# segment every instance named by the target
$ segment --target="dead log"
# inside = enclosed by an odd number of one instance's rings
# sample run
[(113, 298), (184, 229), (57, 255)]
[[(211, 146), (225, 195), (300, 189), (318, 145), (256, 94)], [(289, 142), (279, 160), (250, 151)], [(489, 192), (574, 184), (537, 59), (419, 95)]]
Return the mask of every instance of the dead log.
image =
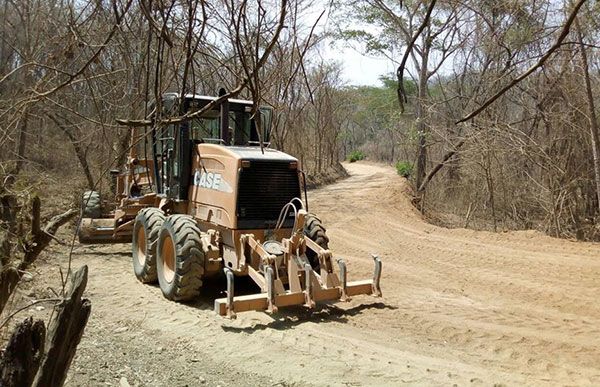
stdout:
[(37, 258), (41, 252), (45, 249), (54, 238), (54, 234), (57, 232), (58, 228), (66, 223), (78, 213), (78, 210), (72, 209), (62, 214), (53, 217), (50, 220), (42, 230), (40, 226), (40, 213), (41, 201), (37, 196), (32, 199), (31, 230), (31, 241), (25, 245), (25, 254), (23, 259), (19, 265), (19, 270), (22, 271), (26, 270)]
[(91, 302), (87, 299), (81, 299), (87, 283), (88, 273), (88, 266), (83, 266), (72, 276), (70, 289), (65, 299), (56, 306), (55, 315), (49, 325), (46, 341), (46, 348), (41, 365), (34, 381), (33, 386), (43, 387), (48, 386), (62, 386), (88, 320), (91, 310)]
[(11, 239), (8, 232), (5, 232), (4, 235), (0, 235), (0, 268), (1, 268), (9, 264), (10, 260), (10, 253), (12, 248), (11, 243)]
[(3, 267), (0, 272), (0, 315), (5, 307), (20, 278), (19, 274), (15, 268), (7, 266), (9, 267)]
[(16, 226), (13, 224), (16, 216), (17, 206), (15, 197), (3, 196), (0, 199), (2, 206), (2, 220), (8, 223), (9, 228), (2, 238), (0, 235), (0, 313), (3, 311), (23, 272), (36, 260), (39, 255), (50, 243), (54, 239), (54, 235), (60, 227), (66, 223), (79, 212), (76, 210), (72, 209), (62, 214), (55, 216), (41, 229), (40, 211), (41, 203), (39, 197), (35, 196), (32, 201), (31, 232), (31, 240), (25, 243), (25, 252), (22, 261), (18, 264), (16, 269), (8, 265), (10, 264), (11, 236), (14, 235)]
[[(0, 262), (1, 266), (5, 266), (9, 264), (10, 260), (12, 247), (13, 245), (11, 240), (17, 229), (17, 215), (20, 209), (17, 203), (17, 198), (13, 195), (0, 195), (0, 219), (4, 225), (0, 237)], [(4, 181), (10, 180), (8, 177)], [(0, 186), (0, 191), (3, 189)]]
[(11, 387), (30, 386), (38, 370), (44, 349), (45, 328), (42, 320), (34, 320), (30, 317), (24, 321), (17, 325), (3, 353), (0, 353), (0, 386)]

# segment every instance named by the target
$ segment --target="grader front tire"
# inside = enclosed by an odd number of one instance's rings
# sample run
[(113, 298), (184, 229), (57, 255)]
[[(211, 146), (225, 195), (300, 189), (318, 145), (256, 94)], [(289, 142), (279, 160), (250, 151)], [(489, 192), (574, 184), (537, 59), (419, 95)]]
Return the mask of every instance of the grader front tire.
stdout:
[[(326, 230), (321, 221), (316, 215), (309, 213), (305, 219), (304, 232), (305, 236), (309, 238), (320, 246), (324, 249), (328, 249), (328, 245), (329, 239), (326, 233)], [(320, 263), (317, 254), (313, 251), (307, 248), (306, 255), (313, 269), (318, 272), (320, 269)]]
[(159, 236), (157, 250), (157, 272), (159, 284), (163, 295), (168, 299), (176, 301), (187, 301), (193, 299), (199, 295), (202, 284), (202, 277), (204, 273), (204, 255), (200, 237), (201, 233), (192, 217), (184, 215), (173, 215), (166, 218), (162, 226)]

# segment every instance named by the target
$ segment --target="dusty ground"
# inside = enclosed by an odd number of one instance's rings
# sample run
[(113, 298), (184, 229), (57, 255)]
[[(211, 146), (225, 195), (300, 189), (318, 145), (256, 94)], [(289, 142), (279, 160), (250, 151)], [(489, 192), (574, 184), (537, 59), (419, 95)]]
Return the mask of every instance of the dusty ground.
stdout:
[[(158, 288), (139, 284), (131, 271), (128, 245), (76, 247), (73, 266), (90, 265), (90, 280), (87, 293), (93, 304), (92, 315), (66, 385), (243, 385), (397, 385), (403, 383), (422, 385), (600, 385), (600, 245), (553, 239), (532, 231), (498, 234), (460, 229), (450, 230), (426, 224), (412, 208), (403, 192), (404, 183), (391, 168), (364, 163), (347, 164), (351, 177), (310, 193), (310, 210), (317, 213), (326, 224), (334, 254), (347, 260), (350, 279), (369, 278), (372, 268), (371, 253), (378, 252), (384, 261), (382, 284), (384, 298), (357, 297), (348, 304), (325, 305), (312, 313), (299, 307), (288, 309), (274, 316), (254, 312), (239, 315), (235, 322), (214, 315), (211, 302), (220, 292), (209, 292), (194, 305), (181, 305), (164, 300)], [(58, 271), (59, 262), (49, 259), (47, 264), (39, 264), (37, 278)], [(64, 247), (53, 247), (54, 251), (63, 255)], [(38, 294), (48, 286), (36, 284)], [(41, 296), (24, 288), (23, 294)], [(215, 287), (224, 288), (224, 282), (215, 282)]]

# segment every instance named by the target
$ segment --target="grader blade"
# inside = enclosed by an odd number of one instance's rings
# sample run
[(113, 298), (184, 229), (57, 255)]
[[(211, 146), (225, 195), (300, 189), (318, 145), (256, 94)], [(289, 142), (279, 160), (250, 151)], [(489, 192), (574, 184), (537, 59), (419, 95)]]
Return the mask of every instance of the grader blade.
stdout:
[[(86, 244), (130, 243), (132, 239), (131, 232), (125, 229), (121, 230), (117, 229), (115, 233), (114, 223), (114, 219), (110, 218), (93, 219), (91, 218), (83, 218), (79, 227), (78, 234), (79, 243)], [(128, 226), (126, 223), (124, 226)]]
[(85, 244), (121, 243), (129, 243), (132, 239), (130, 233), (115, 233), (114, 224), (114, 220), (109, 218), (95, 219), (87, 218), (83, 218), (79, 227), (78, 234), (78, 239), (80, 243)]

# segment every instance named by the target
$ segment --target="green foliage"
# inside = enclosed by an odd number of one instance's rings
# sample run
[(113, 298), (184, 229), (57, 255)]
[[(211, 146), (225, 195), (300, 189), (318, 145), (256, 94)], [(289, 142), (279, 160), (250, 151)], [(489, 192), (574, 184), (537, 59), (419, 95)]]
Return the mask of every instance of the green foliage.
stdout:
[(408, 178), (411, 176), (414, 167), (412, 163), (405, 161), (398, 161), (395, 166), (398, 174), (403, 177)]
[[(398, 83), (396, 78), (389, 76), (383, 75), (378, 78), (383, 84), (383, 89), (386, 89), (393, 92), (396, 97)], [(417, 85), (413, 80), (405, 79), (403, 81), (405, 91), (408, 96), (417, 96)]]
[[(400, 116), (398, 99), (397, 94), (397, 81), (391, 77), (380, 77), (381, 86), (352, 86), (345, 89), (341, 97), (352, 107), (350, 118), (353, 124), (362, 128), (369, 128), (368, 134), (374, 137), (381, 136), (385, 136), (389, 137), (389, 132), (396, 132), (403, 131), (406, 125)], [(412, 80), (404, 80), (404, 86), (409, 98), (416, 94), (416, 86)], [(409, 101), (406, 114), (407, 118), (413, 109), (410, 101)]]
[[(361, 149), (375, 159), (391, 161), (396, 159), (401, 146), (413, 141), (411, 133), (415, 131), (413, 102), (417, 87), (413, 80), (404, 79), (404, 86), (409, 98), (404, 114), (400, 113), (397, 92), (397, 80), (392, 76), (380, 78), (381, 84), (377, 86), (349, 86), (340, 91), (340, 98), (344, 103), (347, 121), (343, 128), (343, 132), (340, 136), (348, 150)], [(374, 144), (379, 144), (373, 149), (368, 148)], [(391, 147), (396, 147), (393, 151)]]
[(362, 160), (365, 158), (365, 154), (363, 152), (359, 150), (354, 150), (356, 151), (351, 152), (348, 158), (349, 161), (351, 162), (355, 162), (361, 160)]

